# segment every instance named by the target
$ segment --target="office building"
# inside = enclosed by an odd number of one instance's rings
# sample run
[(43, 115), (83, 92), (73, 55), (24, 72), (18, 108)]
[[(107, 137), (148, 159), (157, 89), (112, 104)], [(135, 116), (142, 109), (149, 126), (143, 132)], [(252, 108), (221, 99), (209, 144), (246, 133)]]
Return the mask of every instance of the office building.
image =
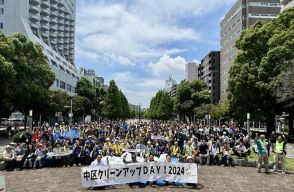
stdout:
[(0, 30), (7, 35), (17, 32), (25, 34), (28, 39), (42, 46), (43, 48), (43, 52), (47, 59), (53, 72), (55, 73), (56, 79), (51, 88), (65, 90), (70, 95), (74, 95), (76, 83), (79, 78), (79, 73), (74, 63), (75, 35), (75, 24), (76, 0), (0, 0)]
[(101, 77), (96, 76), (95, 71), (92, 69), (90, 69), (80, 68), (80, 76), (83, 77), (87, 78), (92, 84), (95, 87), (104, 86), (104, 79), (105, 78)]
[(197, 79), (197, 64), (192, 62), (188, 62), (188, 64), (187, 62), (185, 66), (186, 70), (186, 79), (188, 82), (192, 82), (193, 80)]
[(282, 4), (282, 8), (281, 11), (283, 11), (285, 9), (289, 8), (294, 7), (294, 0), (280, 0), (281, 4)]
[(220, 99), (220, 51), (212, 51), (204, 57), (201, 61), (201, 63), (198, 67), (198, 78), (199, 80), (203, 80), (206, 84), (207, 85), (207, 89), (211, 95), (211, 99), (212, 103), (218, 103)]
[(164, 91), (166, 91), (171, 97), (175, 97), (176, 95), (177, 82), (171, 77), (169, 77), (166, 81)]
[(220, 39), (221, 51), (220, 78), (221, 82), (220, 89), (220, 100), (223, 101), (227, 99), (227, 93), (229, 73), (230, 68), (233, 63), (238, 51), (235, 46), (235, 42), (239, 37), (242, 31), (248, 27), (252, 25), (258, 20), (271, 20), (277, 17), (280, 12), (281, 7), (280, 0), (237, 0), (233, 6), (228, 12), (222, 20), (220, 24), (221, 32), (220, 30), (221, 41)]

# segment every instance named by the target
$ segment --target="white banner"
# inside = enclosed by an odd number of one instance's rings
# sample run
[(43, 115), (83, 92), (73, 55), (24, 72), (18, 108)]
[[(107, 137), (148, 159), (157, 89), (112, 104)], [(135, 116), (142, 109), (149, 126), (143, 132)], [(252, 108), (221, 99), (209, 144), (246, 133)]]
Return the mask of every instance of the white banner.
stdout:
[(140, 163), (120, 165), (99, 166), (95, 167), (88, 167), (82, 168), (81, 174), (82, 182), (82, 186), (85, 188), (103, 186), (121, 184), (132, 183), (136, 182), (157, 181), (162, 181), (190, 183), (198, 183), (197, 169), (197, 165), (194, 163), (170, 163), (148, 162), (143, 162), (145, 163)]

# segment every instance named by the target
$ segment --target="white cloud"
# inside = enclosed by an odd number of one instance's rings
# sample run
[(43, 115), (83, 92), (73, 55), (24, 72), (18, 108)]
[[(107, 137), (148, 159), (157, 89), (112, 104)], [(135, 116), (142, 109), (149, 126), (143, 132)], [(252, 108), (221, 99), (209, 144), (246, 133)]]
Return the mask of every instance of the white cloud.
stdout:
[(115, 73), (112, 75), (114, 80), (118, 82), (130, 83), (131, 82), (135, 79), (134, 78), (130, 72), (128, 71), (126, 72), (119, 72)]
[(156, 62), (155, 63), (151, 63), (148, 65), (152, 72), (156, 77), (167, 78), (168, 76), (172, 76), (177, 79), (176, 80), (180, 81), (180, 80), (184, 79), (185, 69), (185, 63), (186, 63), (185, 59), (179, 56), (174, 58), (169, 57), (171, 56), (166, 55), (162, 57)]
[[(141, 62), (160, 57), (165, 54), (173, 54), (185, 51), (185, 49), (179, 49), (175, 47), (165, 48), (162, 45), (173, 42), (182, 41), (199, 41), (201, 38), (200, 34), (196, 31), (194, 29), (177, 25), (174, 21), (165, 19), (159, 15), (156, 20), (143, 14), (139, 14), (137, 9), (142, 6), (141, 2), (135, 3), (130, 5), (120, 4), (112, 4), (101, 1), (97, 2), (91, 1), (86, 1), (89, 3), (83, 3), (79, 12), (77, 12), (77, 38), (80, 43), (79, 49), (87, 49), (95, 52), (100, 55), (103, 55), (113, 61), (126, 66), (134, 66), (138, 61)], [(144, 9), (142, 9), (142, 13), (144, 13)]]

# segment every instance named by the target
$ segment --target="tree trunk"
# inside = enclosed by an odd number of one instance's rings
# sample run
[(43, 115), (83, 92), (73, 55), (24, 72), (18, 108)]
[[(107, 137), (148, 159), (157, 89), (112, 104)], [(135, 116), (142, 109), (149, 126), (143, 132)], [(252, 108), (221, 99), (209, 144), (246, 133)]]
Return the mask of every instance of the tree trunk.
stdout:
[(266, 117), (266, 122), (267, 130), (266, 134), (268, 138), (269, 137), (273, 130), (274, 132), (275, 130), (275, 115), (273, 114), (268, 114)]
[(294, 134), (293, 121), (293, 115), (294, 115), (293, 111), (290, 111), (289, 114), (289, 131), (288, 135), (293, 134)]

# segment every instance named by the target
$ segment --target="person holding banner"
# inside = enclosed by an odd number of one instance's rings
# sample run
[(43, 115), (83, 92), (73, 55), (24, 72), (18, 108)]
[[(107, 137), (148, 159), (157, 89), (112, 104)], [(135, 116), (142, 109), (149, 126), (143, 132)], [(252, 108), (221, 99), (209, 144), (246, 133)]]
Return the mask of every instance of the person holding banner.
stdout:
[[(192, 156), (188, 156), (187, 159), (187, 163), (194, 163), (194, 160)], [(191, 187), (195, 189), (196, 187), (197, 189), (197, 184), (193, 183), (188, 183), (185, 185), (189, 186), (193, 186)]]
[[(92, 162), (90, 166), (92, 167), (99, 166), (105, 166), (108, 165), (102, 162), (102, 157), (104, 157), (100, 154), (98, 154), (95, 160)], [(106, 162), (109, 164), (109, 161)]]

